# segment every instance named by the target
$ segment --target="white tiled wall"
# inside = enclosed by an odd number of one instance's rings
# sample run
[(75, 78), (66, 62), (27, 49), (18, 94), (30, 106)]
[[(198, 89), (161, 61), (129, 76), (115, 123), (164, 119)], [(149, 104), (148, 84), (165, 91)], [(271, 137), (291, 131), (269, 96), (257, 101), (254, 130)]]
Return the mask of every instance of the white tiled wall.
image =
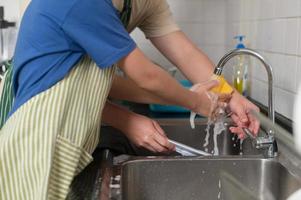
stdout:
[[(0, 62), (2, 60), (5, 60), (11, 57), (12, 57), (14, 49), (15, 43), (17, 36), (17, 28), (11, 28), (9, 29), (4, 29), (3, 32), (4, 36), (3, 40), (4, 44), (4, 53), (3, 51), (2, 53), (0, 49)], [(16, 22), (18, 23), (20, 18), (20, 13), (19, 0), (1, 0), (0, 2), (0, 6), (4, 6), (5, 10), (5, 19), (9, 21)]]
[[(269, 60), (272, 65), (274, 73), (275, 110), (288, 118), (292, 118), (294, 99), (296, 95), (301, 73), (301, 0), (226, 0), (227, 4), (233, 4), (236, 6), (226, 6), (226, 13), (231, 13), (235, 11), (238, 6), (240, 9), (240, 16), (233, 17), (226, 16), (226, 27), (231, 27), (234, 29), (226, 32), (225, 42), (227, 51), (233, 47), (233, 41), (229, 40), (233, 33), (238, 33), (246, 35), (248, 39), (248, 46), (259, 51)], [(266, 93), (262, 92), (267, 86), (265, 72), (256, 65), (260, 64), (254, 64), (252, 67), (252, 87), (251, 96), (264, 104), (268, 103), (265, 97)], [(237, 17), (240, 20), (237, 22)]]
[[(224, 54), (224, 50), (225, 44), (224, 45), (225, 25), (225, 1), (221, 0), (168, 0), (170, 6), (176, 21), (183, 31), (195, 44), (209, 55), (211, 59), (215, 62)], [(146, 41), (143, 35), (139, 30), (135, 30), (132, 34), (139, 47), (147, 54), (150, 58), (166, 68), (167, 68), (173, 65), (165, 59), (155, 49), (151, 44), (152, 43)], [(181, 76), (178, 78), (182, 78)]]
[[(298, 86), (301, 82), (301, 0), (184, 0), (168, 0), (177, 22), (181, 26), (183, 30), (200, 48), (204, 50), (215, 63), (228, 51), (234, 48), (236, 43), (233, 39), (234, 36), (240, 34), (246, 35), (246, 43), (249, 48), (255, 49), (261, 53), (267, 58), (272, 65), (274, 73), (274, 83), (275, 105), (276, 111), (291, 119), (292, 117), (294, 99), (296, 95)], [(252, 65), (250, 70), (251, 78), (251, 97), (267, 105), (267, 77), (264, 68), (260, 66), (261, 64), (252, 59)], [(153, 59), (163, 61), (158, 54), (149, 53), (155, 50), (147, 43), (145, 50), (147, 54), (151, 54)], [(227, 66), (226, 74), (229, 80), (231, 77), (231, 69)], [(164, 66), (170, 66), (170, 64), (164, 59)], [(143, 37), (136, 40), (140, 45)]]

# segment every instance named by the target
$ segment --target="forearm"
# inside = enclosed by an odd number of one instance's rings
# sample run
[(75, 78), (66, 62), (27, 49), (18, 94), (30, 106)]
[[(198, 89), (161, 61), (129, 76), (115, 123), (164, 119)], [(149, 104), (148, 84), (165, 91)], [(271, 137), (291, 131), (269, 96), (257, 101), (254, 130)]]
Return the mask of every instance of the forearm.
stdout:
[(103, 122), (125, 133), (126, 131), (127, 133), (128, 128), (135, 120), (136, 114), (126, 109), (107, 101), (102, 114), (102, 122)]
[(193, 110), (197, 107), (199, 102), (198, 95), (195, 93), (190, 91), (183, 87), (165, 71), (158, 66), (148, 60), (140, 50), (136, 49), (119, 63), (120, 68), (124, 71), (127, 76), (140, 88), (157, 96), (165, 101), (170, 104), (183, 106), (191, 110)]
[(198, 48), (187, 38), (183, 32), (179, 31), (167, 35), (162, 37), (151, 38), (152, 43), (157, 47), (159, 51), (169, 59), (174, 65), (178, 67), (181, 71), (188, 79), (194, 83), (200, 83), (209, 80), (213, 73), (214, 66), (211, 60)]
[(163, 99), (139, 87), (130, 79), (116, 75), (115, 75), (112, 86), (110, 91), (109, 96), (110, 97), (114, 99), (125, 100), (140, 103), (147, 103), (168, 104), (168, 102), (163, 100)]

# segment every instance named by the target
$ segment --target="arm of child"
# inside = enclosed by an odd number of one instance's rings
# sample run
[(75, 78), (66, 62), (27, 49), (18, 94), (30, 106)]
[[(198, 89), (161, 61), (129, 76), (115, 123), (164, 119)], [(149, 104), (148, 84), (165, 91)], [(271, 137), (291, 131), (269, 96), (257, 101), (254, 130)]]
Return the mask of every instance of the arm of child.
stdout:
[[(214, 66), (211, 60), (181, 31), (176, 31), (169, 34), (160, 37), (156, 37), (150, 38), (152, 42), (161, 53), (167, 58), (176, 66), (180, 69), (183, 74), (191, 81), (196, 84), (197, 83), (201, 83), (210, 79), (213, 74)], [(236, 91), (235, 90), (229, 103), (229, 107), (233, 114), (231, 116), (232, 118), (238, 126), (238, 128), (231, 130), (239, 135), (243, 135), (244, 133), (240, 127), (248, 127), (254, 134), (258, 133), (260, 124), (256, 118), (250, 114), (250, 110), (260, 111), (258, 110), (260, 109), (247, 99), (245, 98)]]
[(164, 132), (156, 121), (141, 115), (134, 113), (114, 104), (107, 102), (104, 108), (102, 121), (107, 124), (110, 125), (124, 133), (127, 138), (135, 145), (138, 147), (142, 147), (154, 152), (167, 153), (175, 150), (175, 146), (169, 142)]

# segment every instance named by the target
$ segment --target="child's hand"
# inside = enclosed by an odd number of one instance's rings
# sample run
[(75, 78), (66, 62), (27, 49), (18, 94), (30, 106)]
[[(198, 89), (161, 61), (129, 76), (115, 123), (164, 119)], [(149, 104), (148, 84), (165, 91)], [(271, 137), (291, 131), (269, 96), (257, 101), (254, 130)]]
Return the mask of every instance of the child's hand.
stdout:
[(138, 147), (142, 147), (147, 149), (153, 152), (164, 153), (169, 153), (175, 150), (175, 146), (169, 142), (164, 132), (157, 122), (151, 119), (141, 115), (135, 114), (134, 119), (129, 124), (126, 132), (125, 133), (129, 140)]
[(238, 135), (241, 139), (245, 137), (245, 134), (242, 128), (247, 128), (255, 135), (253, 136), (257, 136), (260, 126), (260, 122), (249, 112), (252, 110), (258, 112), (259, 112), (259, 108), (252, 103), (248, 100), (236, 92), (231, 99), (229, 105), (230, 109), (233, 114), (231, 116), (236, 125), (236, 127), (231, 127), (230, 130), (233, 133)]

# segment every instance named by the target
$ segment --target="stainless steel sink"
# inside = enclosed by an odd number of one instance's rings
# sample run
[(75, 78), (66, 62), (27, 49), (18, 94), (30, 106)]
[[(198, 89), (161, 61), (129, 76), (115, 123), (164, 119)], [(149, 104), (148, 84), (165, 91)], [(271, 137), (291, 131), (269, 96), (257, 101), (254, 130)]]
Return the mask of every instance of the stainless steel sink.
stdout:
[[(287, 144), (280, 142), (280, 149), (278, 157), (271, 159), (264, 158), (262, 152), (253, 148), (251, 140), (245, 140), (241, 146), (238, 138), (232, 134), (227, 129), (217, 136), (217, 144), (219, 151), (219, 156), (192, 157), (180, 157), (175, 154), (161, 156), (142, 149), (135, 148), (121, 133), (111, 127), (102, 127), (102, 140), (101, 148), (112, 153), (107, 153), (109, 159), (104, 159), (108, 164), (102, 164), (100, 197), (106, 194), (106, 197), (100, 199), (121, 200), (193, 200), (197, 199), (214, 200), (218, 199), (229, 200), (284, 200), (291, 194), (301, 187), (301, 160), (299, 156), (292, 153)], [(210, 132), (209, 142), (208, 146), (204, 146), (206, 134), (207, 123), (207, 119), (198, 119), (196, 122), (196, 129), (191, 129), (188, 119), (159, 119), (159, 123), (169, 138), (192, 147), (205, 151), (207, 149), (210, 154), (213, 149), (213, 138), (212, 129)], [(156, 157), (145, 157), (154, 155)]]
[(122, 200), (198, 200), (202, 199), (211, 200), (221, 199), (226, 200), (280, 200), (285, 199), (296, 190), (301, 187), (301, 182), (296, 178), (283, 166), (275, 160), (255, 158), (209, 158), (177, 159), (160, 159), (147, 159), (130, 161), (123, 164), (121, 176), (121, 192)]

